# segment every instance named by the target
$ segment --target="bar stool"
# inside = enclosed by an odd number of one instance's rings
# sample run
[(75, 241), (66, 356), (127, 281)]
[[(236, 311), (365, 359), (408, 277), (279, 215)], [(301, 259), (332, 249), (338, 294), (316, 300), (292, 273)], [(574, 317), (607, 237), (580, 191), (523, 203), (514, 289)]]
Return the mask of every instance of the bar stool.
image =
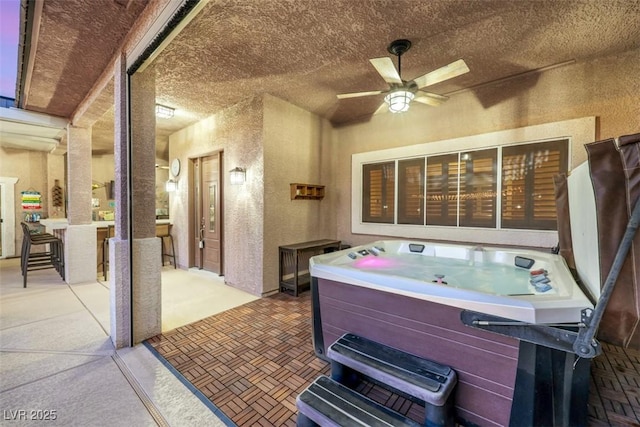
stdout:
[[(29, 237), (31, 242), (39, 241), (43, 241), (45, 243), (49, 243), (44, 241), (48, 240), (56, 237), (52, 234), (44, 232), (33, 232), (27, 223), (21, 221), (21, 226), (23, 230), (23, 237), (26, 233)], [(25, 258), (25, 254), (29, 252), (29, 239), (23, 238), (21, 252), (21, 261), (20, 265), (22, 270)]]
[[(38, 234), (32, 234), (27, 224), (23, 222), (21, 224), (23, 231), (23, 239), (21, 255), (21, 270), (23, 278), (23, 287), (27, 288), (27, 275), (28, 271), (48, 269), (55, 268), (64, 281), (64, 250), (62, 240), (48, 233)], [(31, 252), (32, 246), (39, 246), (42, 245), (48, 245), (48, 249), (43, 252)]]
[[(172, 259), (175, 270), (177, 268), (176, 263), (175, 250), (174, 245), (173, 238), (171, 234), (171, 224), (156, 224), (156, 237), (161, 238), (161, 266), (164, 266), (164, 261), (166, 257), (170, 258), (170, 263)], [(171, 253), (165, 252), (165, 239), (169, 239), (171, 248)]]
[[(23, 230), (23, 235), (24, 237), (24, 233), (27, 233), (32, 241), (49, 239), (56, 236), (49, 233), (32, 233), (27, 223), (21, 222), (21, 226)], [(23, 237), (22, 246), (21, 251), (21, 261), (20, 265), (22, 269), (24, 259), (25, 259), (24, 255), (26, 250), (28, 246), (28, 241)]]

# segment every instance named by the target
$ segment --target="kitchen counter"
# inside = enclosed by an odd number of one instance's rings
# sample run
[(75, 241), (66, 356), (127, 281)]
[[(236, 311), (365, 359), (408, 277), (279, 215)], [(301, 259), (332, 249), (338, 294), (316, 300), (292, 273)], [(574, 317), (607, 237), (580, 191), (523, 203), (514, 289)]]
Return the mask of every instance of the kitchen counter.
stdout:
[[(104, 242), (109, 239), (108, 232), (108, 226), (114, 226), (116, 221), (92, 221), (89, 225), (94, 226), (96, 234), (96, 256), (97, 273), (99, 280), (103, 280), (106, 272), (104, 265), (107, 261), (105, 250), (109, 247)], [(40, 220), (40, 225), (45, 226), (47, 231), (66, 242), (66, 230), (69, 224), (67, 218), (51, 218)], [(164, 228), (159, 227), (171, 223), (170, 219), (156, 219), (156, 229), (160, 228), (163, 234), (167, 234), (166, 225)]]
[[(43, 225), (49, 230), (57, 230), (66, 229), (69, 224), (67, 218), (50, 218), (48, 219), (41, 219), (39, 223)], [(92, 221), (91, 224), (96, 226), (96, 228), (106, 228), (110, 225), (115, 225), (115, 221)], [(171, 224), (171, 221), (168, 219), (158, 219), (155, 224)]]

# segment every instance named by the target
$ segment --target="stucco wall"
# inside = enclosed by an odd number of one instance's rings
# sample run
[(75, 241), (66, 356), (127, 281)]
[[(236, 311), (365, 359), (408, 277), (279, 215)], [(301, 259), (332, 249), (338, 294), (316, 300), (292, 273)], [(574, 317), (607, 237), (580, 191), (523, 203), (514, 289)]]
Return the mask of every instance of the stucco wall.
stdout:
[[(38, 151), (31, 151), (2, 147), (0, 147), (0, 176), (18, 178), (15, 187), (14, 197), (15, 203), (15, 255), (19, 257), (22, 240), (22, 231), (20, 222), (24, 221), (25, 212), (39, 212), (43, 218), (47, 218), (48, 212), (47, 207), (49, 206), (50, 192), (47, 179), (48, 161), (49, 153)], [(42, 194), (41, 204), (43, 208), (38, 211), (23, 211), (21, 205), (21, 191), (33, 190), (38, 191)], [(12, 254), (4, 254), (8, 257)]]
[[(263, 182), (262, 99), (254, 98), (236, 105), (171, 135), (169, 153), (169, 159), (179, 158), (183, 167), (178, 179), (178, 190), (170, 195), (170, 215), (173, 225), (173, 232), (176, 248), (178, 264), (184, 268), (189, 266), (189, 246), (193, 241), (193, 232), (189, 227), (190, 200), (188, 188), (192, 187), (193, 174), (192, 159), (212, 154), (218, 151), (224, 150), (223, 170), (225, 174), (224, 196), (224, 250), (223, 257), (225, 280), (228, 284), (256, 295), (261, 295), (263, 290), (263, 254), (261, 248), (263, 237), (264, 186)], [(228, 183), (228, 170), (237, 166), (245, 168), (247, 181), (244, 185), (233, 186)]]
[(351, 154), (416, 144), (589, 116), (597, 116), (597, 140), (640, 131), (640, 81), (636, 74), (640, 67), (640, 50), (635, 50), (616, 55), (557, 68), (535, 75), (530, 75), (477, 89), (458, 93), (440, 107), (426, 107), (414, 104), (409, 112), (401, 115), (384, 114), (373, 117), (371, 122), (335, 129), (333, 143), (336, 154), (334, 171), (336, 183), (335, 191), (339, 201), (336, 205), (337, 211), (337, 238), (352, 244), (364, 244), (381, 236), (354, 235), (351, 231), (350, 213), (351, 185)]
[[(325, 147), (329, 147), (331, 127), (327, 121), (294, 105), (269, 95), (265, 95), (264, 102), (264, 231), (263, 251), (264, 255), (264, 292), (277, 291), (279, 287), (278, 278), (278, 246), (282, 245), (326, 238), (335, 238), (335, 228), (331, 206), (333, 198), (329, 158)], [(299, 183), (325, 185), (327, 196), (322, 200), (290, 200), (290, 183)]]

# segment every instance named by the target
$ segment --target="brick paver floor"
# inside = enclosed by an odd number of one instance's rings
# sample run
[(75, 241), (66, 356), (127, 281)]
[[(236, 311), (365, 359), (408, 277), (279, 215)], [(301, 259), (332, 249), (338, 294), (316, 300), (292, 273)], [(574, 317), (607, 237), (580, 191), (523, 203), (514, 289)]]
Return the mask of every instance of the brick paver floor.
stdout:
[[(238, 426), (294, 426), (296, 419), (295, 397), (320, 374), (329, 374), (329, 364), (316, 357), (312, 349), (310, 293), (306, 292), (297, 298), (286, 294), (263, 298), (152, 338), (148, 343)], [(603, 343), (604, 354), (593, 360), (589, 404), (589, 426), (640, 426), (640, 351), (630, 350)], [(420, 422), (425, 413), (421, 406), (391, 393), (376, 385), (365, 382), (357, 389), (363, 394)]]

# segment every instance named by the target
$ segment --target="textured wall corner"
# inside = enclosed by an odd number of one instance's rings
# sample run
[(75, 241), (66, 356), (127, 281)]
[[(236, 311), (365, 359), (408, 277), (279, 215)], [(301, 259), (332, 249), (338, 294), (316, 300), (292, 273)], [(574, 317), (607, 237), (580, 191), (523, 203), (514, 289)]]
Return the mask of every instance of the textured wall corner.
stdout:
[[(263, 164), (263, 122), (262, 97), (249, 99), (175, 133), (170, 136), (170, 159), (177, 158), (185, 165), (178, 179), (178, 190), (170, 195), (170, 214), (173, 224), (173, 232), (178, 261), (186, 267), (189, 256), (189, 247), (193, 242), (189, 224), (189, 216), (191, 203), (189, 189), (194, 173), (193, 168), (189, 166), (194, 158), (207, 156), (219, 151), (224, 151), (224, 246), (223, 258), (225, 281), (230, 285), (256, 295), (261, 295), (263, 288), (262, 254), (264, 197)], [(245, 185), (231, 186), (228, 181), (228, 171), (237, 166), (245, 168), (247, 172)]]
[(110, 333), (111, 339), (116, 349), (130, 346), (130, 321), (131, 317), (130, 304), (131, 303), (129, 259), (128, 241), (117, 238), (111, 238), (109, 241), (109, 275), (110, 285), (109, 289), (110, 293)]
[(161, 253), (160, 238), (152, 237), (153, 238), (137, 239), (133, 241), (133, 311), (134, 345), (161, 332), (161, 270), (160, 265)]
[(132, 164), (131, 177), (133, 183), (132, 190), (132, 208), (134, 221), (133, 233), (134, 239), (143, 239), (155, 236), (155, 221), (149, 219), (155, 219), (155, 129), (156, 125), (155, 108), (155, 70), (151, 68), (143, 72), (136, 73), (131, 79), (131, 137), (133, 142), (131, 146), (131, 160)]
[[(161, 297), (160, 239), (154, 237), (145, 239), (138, 239), (133, 242), (133, 295), (130, 285), (130, 279), (128, 241), (112, 238), (109, 245), (110, 279), (111, 338), (116, 348), (128, 347), (131, 335), (131, 320), (133, 316), (133, 341), (134, 345), (146, 339), (161, 333)], [(133, 310), (129, 309), (133, 300)]]
[[(325, 150), (328, 141), (324, 131), (328, 130), (328, 121), (295, 105), (267, 94), (264, 100), (264, 209), (263, 267), (264, 275), (263, 293), (275, 292), (279, 291), (279, 257), (278, 246), (327, 238), (335, 238), (335, 227), (325, 219), (333, 213), (334, 192), (328, 181), (330, 159), (325, 155), (330, 153)], [(326, 185), (326, 193), (332, 196), (319, 200), (290, 200), (290, 183), (300, 183)]]

